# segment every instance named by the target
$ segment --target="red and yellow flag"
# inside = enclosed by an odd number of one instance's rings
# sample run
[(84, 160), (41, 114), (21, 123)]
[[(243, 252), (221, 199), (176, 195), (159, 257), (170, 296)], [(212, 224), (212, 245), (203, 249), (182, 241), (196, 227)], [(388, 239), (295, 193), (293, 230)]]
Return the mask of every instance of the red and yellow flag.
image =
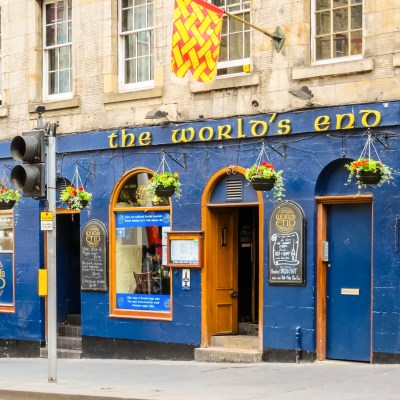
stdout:
[(172, 51), (171, 58), (171, 67), (174, 74), (179, 77), (184, 77), (189, 70), (196, 81), (203, 82), (209, 82), (216, 76), (220, 45), (223, 10), (203, 0), (175, 0), (175, 5), (173, 21)]

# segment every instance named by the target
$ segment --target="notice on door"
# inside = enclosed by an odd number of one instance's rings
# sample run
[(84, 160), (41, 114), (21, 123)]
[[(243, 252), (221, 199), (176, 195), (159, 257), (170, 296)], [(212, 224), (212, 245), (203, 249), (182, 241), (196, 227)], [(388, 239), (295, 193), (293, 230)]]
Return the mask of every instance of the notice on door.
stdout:
[(293, 202), (289, 201), (284, 201), (276, 206), (271, 215), (270, 220), (269, 245), (269, 285), (305, 285), (305, 276), (304, 272), (305, 268), (305, 220), (304, 213), (300, 206)]
[(90, 220), (85, 226), (82, 233), (81, 242), (81, 290), (107, 291), (107, 234), (106, 229), (103, 223), (97, 220)]

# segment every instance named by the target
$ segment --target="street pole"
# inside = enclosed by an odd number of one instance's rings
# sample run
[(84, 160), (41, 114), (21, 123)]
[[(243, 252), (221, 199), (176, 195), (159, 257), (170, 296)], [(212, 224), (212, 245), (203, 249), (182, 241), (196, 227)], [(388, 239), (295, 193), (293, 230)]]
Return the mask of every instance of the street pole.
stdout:
[(57, 290), (56, 267), (56, 131), (57, 123), (50, 123), (48, 129), (47, 162), (47, 207), (49, 212), (53, 213), (53, 229), (47, 232), (47, 255), (48, 285), (47, 322), (48, 334), (47, 332), (48, 344), (48, 382), (57, 382)]

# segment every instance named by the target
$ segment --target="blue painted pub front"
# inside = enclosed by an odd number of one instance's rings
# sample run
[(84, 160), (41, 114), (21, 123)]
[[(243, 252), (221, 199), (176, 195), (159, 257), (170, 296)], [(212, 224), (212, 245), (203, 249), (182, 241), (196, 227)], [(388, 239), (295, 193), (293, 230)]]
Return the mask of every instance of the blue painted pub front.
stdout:
[[(62, 324), (70, 314), (80, 314), (83, 341), (82, 356), (89, 358), (137, 358), (194, 359), (195, 348), (209, 347), (213, 336), (238, 334), (240, 324), (254, 324), (258, 333), (258, 347), (264, 361), (295, 361), (298, 356), (304, 361), (333, 359), (395, 364), (400, 361), (399, 301), (400, 261), (399, 239), (400, 209), (399, 194), (400, 102), (395, 101), (256, 115), (226, 119), (123, 128), (57, 137), (57, 171), (59, 191), (78, 169), (85, 189), (94, 195), (90, 205), (78, 213), (66, 212), (66, 205), (59, 201), (57, 205), (57, 316)], [(45, 241), (39, 218), (44, 202), (22, 197), (12, 210), (0, 211), (0, 275), (0, 347), (2, 356), (37, 356), (46, 342), (46, 316), (45, 299), (38, 296), (37, 270), (44, 267)], [(257, 162), (262, 148), (264, 160), (283, 172), (285, 201), (295, 204), (304, 215), (305, 229), (302, 238), (304, 271), (298, 282), (277, 284), (270, 279), (270, 216), (279, 203), (274, 202), (273, 192), (254, 190), (245, 177), (246, 169)], [(80, 243), (82, 230), (91, 219), (104, 223), (108, 236), (107, 288), (100, 290), (84, 290), (80, 284)], [(201, 267), (170, 266), (166, 263), (170, 232), (201, 232)], [(361, 156), (378, 160), (392, 168), (392, 179), (382, 184), (362, 186), (356, 179), (349, 180), (347, 165)], [(181, 184), (181, 196), (146, 198), (146, 186), (160, 167), (178, 173)], [(10, 158), (9, 143), (3, 142), (0, 147), (1, 161), (6, 172), (15, 162)], [(282, 218), (292, 218), (287, 212)]]

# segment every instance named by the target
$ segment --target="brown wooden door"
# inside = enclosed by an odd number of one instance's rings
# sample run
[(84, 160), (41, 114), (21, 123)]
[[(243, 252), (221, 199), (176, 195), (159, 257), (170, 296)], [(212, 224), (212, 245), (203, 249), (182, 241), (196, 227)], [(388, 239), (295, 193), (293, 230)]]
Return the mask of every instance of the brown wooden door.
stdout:
[(238, 262), (237, 244), (238, 240), (237, 233), (237, 210), (233, 209), (231, 210), (218, 210), (216, 215), (215, 236), (217, 240), (213, 266), (214, 266), (214, 288), (215, 326), (217, 334), (236, 334), (238, 330)]

